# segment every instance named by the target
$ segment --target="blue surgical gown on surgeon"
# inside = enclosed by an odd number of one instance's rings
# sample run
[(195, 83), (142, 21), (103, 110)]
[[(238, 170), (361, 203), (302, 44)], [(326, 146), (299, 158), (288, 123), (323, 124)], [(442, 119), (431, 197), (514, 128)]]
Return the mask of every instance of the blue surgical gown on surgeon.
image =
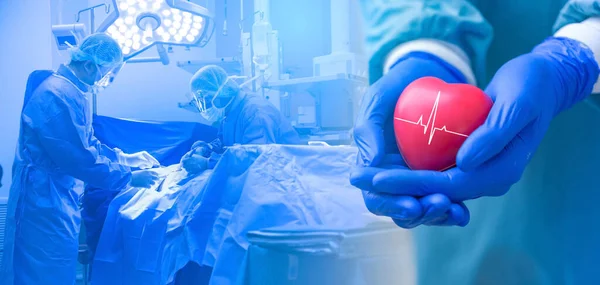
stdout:
[(0, 284), (70, 285), (75, 283), (78, 249), (78, 240), (80, 225), (79, 200), (83, 190), (82, 182), (105, 189), (123, 189), (131, 178), (130, 169), (110, 161), (109, 157), (115, 158), (113, 151), (101, 144), (93, 137), (90, 107), (85, 85), (76, 78), (68, 68), (61, 66), (57, 72), (47, 71), (35, 71), (29, 77), (22, 111), (20, 132), (16, 154), (13, 166), (13, 181), (10, 189), (4, 251), (2, 265), (0, 272)]
[[(519, 183), (513, 186), (503, 197), (483, 198), (467, 202), (471, 215), (471, 222), (466, 228), (423, 227), (415, 230), (419, 284), (429, 285), (484, 284), (488, 285), (537, 284), (559, 285), (600, 284), (600, 112), (593, 104), (598, 95), (591, 95), (590, 101), (580, 103), (556, 118)], [(367, 21), (368, 48), (372, 56), (370, 62), (372, 81), (380, 77), (383, 69), (381, 64), (389, 50), (400, 43), (420, 38), (436, 38), (460, 46), (469, 56), (481, 87), (485, 85), (501, 65), (512, 58), (529, 51), (560, 27), (595, 16), (600, 16), (600, 0), (586, 0), (570, 1), (560, 10), (567, 1), (487, 0), (472, 1), (446, 0), (406, 0), (386, 1), (360, 0), (367, 16), (379, 20)]]
[(299, 135), (286, 118), (269, 102), (265, 99), (255, 94), (241, 94), (232, 104), (226, 117), (222, 122), (219, 134), (219, 137), (224, 146), (231, 146), (235, 144), (300, 144)]

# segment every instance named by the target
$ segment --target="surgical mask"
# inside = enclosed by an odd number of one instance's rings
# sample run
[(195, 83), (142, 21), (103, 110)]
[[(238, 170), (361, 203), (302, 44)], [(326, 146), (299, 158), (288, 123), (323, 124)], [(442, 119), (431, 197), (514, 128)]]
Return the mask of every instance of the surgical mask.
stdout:
[[(219, 88), (214, 95), (210, 96), (210, 95), (203, 94), (197, 91), (192, 94), (193, 99), (198, 107), (199, 111), (202, 112), (210, 108), (225, 109), (232, 104), (235, 99), (237, 95), (230, 96), (229, 98), (223, 96), (223, 90), (229, 81), (229, 80), (233, 80), (239, 78), (244, 78), (246, 77), (234, 76), (229, 76), (225, 81)], [(222, 100), (227, 100), (226, 104), (214, 104)], [(238, 85), (241, 87), (247, 83), (245, 81), (242, 85)], [(207, 98), (209, 98), (210, 102), (207, 101)]]
[(211, 103), (212, 106), (208, 108), (204, 108), (204, 111), (201, 112), (201, 115), (208, 121), (212, 124), (216, 122), (221, 121), (225, 116), (225, 111), (229, 105), (233, 102), (235, 97), (229, 98), (229, 100), (224, 106), (218, 107), (215, 104), (215, 100), (219, 95), (222, 89), (225, 84), (217, 91), (217, 92), (213, 97), (213, 101), (212, 99)]
[(116, 67), (108, 71), (105, 75), (101, 75), (100, 69), (101, 71), (100, 66), (96, 65), (98, 69), (98, 74), (100, 74), (100, 79), (96, 80), (94, 84), (91, 87), (93, 94), (97, 94), (101, 92), (109, 86), (113, 82), (115, 78), (117, 73), (119, 72), (123, 65), (124, 64), (121, 64)]
[[(226, 103), (222, 106), (216, 107), (221, 104), (215, 104), (216, 101), (221, 99), (223, 89), (227, 84), (229, 80), (234, 80), (242, 78), (247, 78), (240, 76), (229, 76), (223, 84), (219, 88), (216, 92), (214, 96), (210, 96), (211, 97), (210, 104), (207, 104), (206, 98), (209, 97), (208, 95), (203, 95), (197, 92), (191, 94), (193, 104), (195, 104), (203, 117), (211, 123), (214, 123), (221, 120), (225, 118), (225, 111), (235, 100), (236, 96), (231, 96)], [(243, 83), (238, 86), (241, 88), (257, 78), (253, 78)]]
[(224, 118), (225, 114), (225, 109), (223, 108), (219, 108), (211, 107), (200, 113), (204, 118), (212, 124), (216, 122), (220, 121)]
[(98, 81), (91, 86), (92, 91), (94, 94), (98, 94), (108, 87), (110, 85), (110, 81), (108, 78), (108, 74), (107, 74)]
[[(79, 78), (78, 78), (80, 82), (86, 86), (87, 86), (88, 90), (88, 91), (83, 93), (91, 93), (96, 94), (100, 93), (103, 89), (107, 87), (110, 82), (109, 78), (111, 73), (110, 71), (108, 72), (104, 75), (102, 75), (100, 69), (101, 71), (100, 66), (96, 64), (97, 71), (96, 74), (96, 78), (94, 84), (91, 85), (87, 83), (83, 80)], [(71, 71), (72, 73), (76, 75), (77, 74), (74, 70), (69, 67), (68, 67)]]
[(231, 77), (228, 77), (224, 84), (219, 88), (213, 97), (211, 102), (214, 109), (215, 108), (225, 110), (234, 100), (235, 96), (231, 96), (225, 104), (225, 105), (219, 107), (215, 104), (215, 100), (219, 100), (223, 99), (221, 94), (223, 89), (227, 84)]

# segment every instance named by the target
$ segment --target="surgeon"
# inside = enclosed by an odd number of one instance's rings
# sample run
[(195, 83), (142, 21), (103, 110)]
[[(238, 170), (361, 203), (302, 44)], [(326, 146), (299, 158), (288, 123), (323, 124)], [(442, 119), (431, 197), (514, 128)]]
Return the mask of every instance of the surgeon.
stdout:
[(299, 144), (300, 140), (298, 134), (288, 121), (272, 104), (262, 97), (244, 91), (221, 67), (210, 65), (204, 67), (197, 71), (190, 81), (190, 88), (200, 113), (209, 123), (219, 125), (219, 132), (218, 139), (210, 143), (202, 142), (195, 143), (190, 152), (182, 158), (182, 165), (189, 173), (197, 173), (205, 169), (214, 167), (225, 147), (233, 146), (235, 144)]
[[(354, 137), (359, 150), (357, 169), (351, 174), (351, 183), (362, 189), (366, 204), (373, 213), (391, 217), (397, 225), (406, 228), (420, 227), (414, 231), (417, 251), (419, 284), (600, 284), (600, 229), (597, 225), (600, 218), (600, 174), (600, 112), (598, 108), (600, 47), (600, 0), (545, 1), (526, 1), (396, 0), (382, 1), (360, 0), (366, 24), (367, 47), (370, 53), (370, 78), (373, 83), (363, 100), (354, 130)], [(481, 86), (495, 103), (484, 124), (471, 134), (457, 154), (457, 167), (442, 172), (408, 170), (394, 143), (392, 120), (394, 105), (403, 89), (414, 80), (426, 76), (434, 76), (450, 83), (469, 83)]]
[(128, 186), (137, 187), (149, 187), (158, 179), (158, 175), (150, 170), (131, 171), (128, 166), (146, 168), (157, 166), (157, 161), (147, 153), (127, 154), (110, 149), (98, 141), (93, 134), (90, 107), (90, 91), (102, 87), (122, 64), (124, 57), (116, 41), (104, 34), (93, 34), (83, 40), (79, 47), (71, 49), (71, 59), (68, 64), (60, 66), (56, 72), (43, 70), (35, 71), (28, 78), (21, 117), (21, 125), (17, 150), (13, 166), (13, 177), (9, 197), (7, 223), (2, 264), (0, 272), (0, 284), (53, 284), (75, 284), (80, 223), (79, 200), (83, 190), (83, 183), (104, 189), (119, 190)]

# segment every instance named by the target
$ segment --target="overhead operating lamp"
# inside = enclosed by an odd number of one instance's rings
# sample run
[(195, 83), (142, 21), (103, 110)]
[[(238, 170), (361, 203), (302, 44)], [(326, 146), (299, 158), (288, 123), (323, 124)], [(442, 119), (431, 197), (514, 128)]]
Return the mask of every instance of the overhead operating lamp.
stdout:
[(164, 44), (168, 45), (191, 46), (205, 46), (211, 38), (214, 31), (213, 17), (206, 8), (185, 0), (112, 0), (114, 9), (100, 26), (98, 31), (107, 33), (119, 42), (126, 60), (135, 56), (155, 45), (160, 47)]

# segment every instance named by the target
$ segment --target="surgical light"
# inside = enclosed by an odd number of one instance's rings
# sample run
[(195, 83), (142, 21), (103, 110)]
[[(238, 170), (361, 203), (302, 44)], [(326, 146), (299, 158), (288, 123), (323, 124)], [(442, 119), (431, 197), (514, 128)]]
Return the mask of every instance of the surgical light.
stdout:
[(117, 7), (98, 28), (98, 32), (106, 32), (120, 44), (126, 60), (140, 53), (157, 44), (164, 44), (190, 46), (204, 46), (211, 39), (214, 29), (214, 22), (211, 15), (206, 8), (186, 0), (112, 0), (112, 7)]
[(126, 31), (124, 37), (125, 35), (125, 38), (131, 39), (133, 36), (133, 32), (131, 30), (127, 30), (129, 31)]

